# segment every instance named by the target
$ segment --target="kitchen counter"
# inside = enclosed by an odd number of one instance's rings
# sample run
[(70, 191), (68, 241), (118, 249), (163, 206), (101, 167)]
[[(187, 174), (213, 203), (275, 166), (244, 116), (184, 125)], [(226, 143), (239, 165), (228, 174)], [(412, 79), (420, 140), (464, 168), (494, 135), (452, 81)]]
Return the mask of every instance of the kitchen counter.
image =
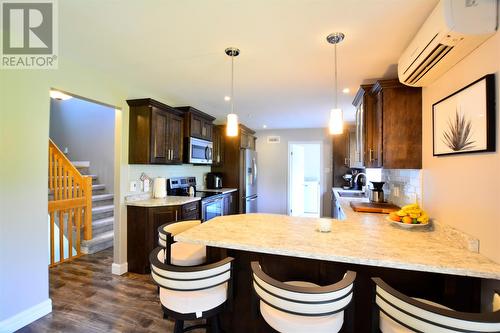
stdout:
[(198, 192), (216, 192), (222, 194), (226, 194), (231, 193), (237, 191), (237, 189), (235, 188), (228, 188), (212, 189), (208, 189), (200, 188), (202, 189), (197, 189)]
[(127, 200), (125, 204), (128, 206), (143, 207), (160, 207), (175, 206), (179, 206), (187, 204), (193, 202), (201, 200), (199, 197), (179, 196), (167, 196), (166, 198), (160, 199), (151, 198), (134, 200)]
[(328, 261), (373, 266), (483, 278), (487, 278), (500, 280), (500, 265), (479, 254), (457, 246), (441, 232), (423, 231), (417, 232), (399, 228), (387, 222), (384, 214), (356, 213), (348, 205), (349, 200), (340, 197), (346, 217), (343, 221), (332, 219), (332, 231), (328, 233), (321, 233), (316, 230), (320, 219), (268, 214), (249, 214), (218, 217), (180, 234), (174, 237), (178, 241), (215, 247)]

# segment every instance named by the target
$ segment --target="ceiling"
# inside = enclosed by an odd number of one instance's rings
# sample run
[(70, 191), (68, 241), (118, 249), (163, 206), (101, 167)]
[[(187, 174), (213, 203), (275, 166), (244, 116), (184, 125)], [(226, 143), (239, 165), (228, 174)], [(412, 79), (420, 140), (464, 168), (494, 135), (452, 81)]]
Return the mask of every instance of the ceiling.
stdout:
[(343, 31), (347, 38), (338, 46), (339, 90), (350, 88), (350, 94), (339, 93), (339, 104), (345, 111), (345, 120), (354, 120), (354, 110), (351, 103), (360, 83), (379, 78), (396, 78), (396, 64), (399, 56), (435, 5), (437, 0), (213, 0), (121, 0), (75, 0), (59, 2), (59, 21), (60, 55), (127, 81), (144, 90), (152, 91), (174, 106), (191, 105), (216, 117), (222, 123), (230, 107), (223, 97), (230, 94), (230, 58), (223, 53), (226, 47), (235, 46), (241, 49), (241, 55), (235, 59), (235, 108), (242, 122), (255, 129), (261, 129), (265, 124), (269, 128), (313, 128), (326, 126), (330, 109), (334, 106), (333, 71), (333, 47), (324, 40), (330, 32)]

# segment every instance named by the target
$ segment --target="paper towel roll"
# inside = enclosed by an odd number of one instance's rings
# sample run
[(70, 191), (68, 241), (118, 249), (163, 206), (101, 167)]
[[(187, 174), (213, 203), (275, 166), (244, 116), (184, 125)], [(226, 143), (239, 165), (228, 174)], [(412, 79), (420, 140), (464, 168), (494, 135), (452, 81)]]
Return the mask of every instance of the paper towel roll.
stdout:
[(165, 198), (166, 196), (166, 178), (160, 177), (158, 177), (154, 179), (153, 190), (153, 197), (156, 198)]

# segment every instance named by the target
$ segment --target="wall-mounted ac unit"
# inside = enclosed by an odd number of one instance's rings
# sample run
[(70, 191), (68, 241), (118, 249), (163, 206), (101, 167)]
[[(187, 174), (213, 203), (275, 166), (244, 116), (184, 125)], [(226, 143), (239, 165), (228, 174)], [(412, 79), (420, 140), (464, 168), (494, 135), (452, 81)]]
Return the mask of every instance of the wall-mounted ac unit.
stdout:
[(498, 26), (498, 0), (441, 0), (420, 29), (400, 58), (398, 64), (398, 75), (401, 82), (410, 86), (426, 86), (434, 81), (495, 33)]

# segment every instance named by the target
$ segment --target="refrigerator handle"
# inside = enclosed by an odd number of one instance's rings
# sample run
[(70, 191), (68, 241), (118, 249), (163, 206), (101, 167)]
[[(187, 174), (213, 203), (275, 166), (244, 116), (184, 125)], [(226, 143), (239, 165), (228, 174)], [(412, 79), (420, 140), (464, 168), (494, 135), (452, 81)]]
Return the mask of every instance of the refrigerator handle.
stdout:
[(253, 182), (254, 184), (257, 180), (257, 166), (256, 159), (254, 158), (252, 159), (253, 165)]

